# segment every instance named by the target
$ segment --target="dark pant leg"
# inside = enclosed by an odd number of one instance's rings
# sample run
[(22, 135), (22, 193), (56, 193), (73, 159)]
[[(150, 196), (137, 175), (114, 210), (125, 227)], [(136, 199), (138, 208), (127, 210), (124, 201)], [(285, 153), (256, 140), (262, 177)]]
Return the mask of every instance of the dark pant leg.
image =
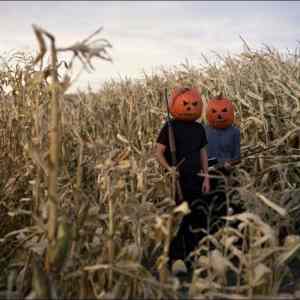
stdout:
[(181, 223), (178, 231), (175, 237), (171, 240), (169, 255), (171, 263), (172, 262), (176, 260), (180, 259), (184, 260), (186, 257), (191, 247), (192, 240), (191, 239), (192, 237), (189, 230), (189, 220), (188, 215), (184, 216)]
[(207, 220), (207, 205), (203, 199), (201, 198), (199, 199), (195, 199), (191, 205), (191, 211), (189, 221), (190, 230), (193, 237), (192, 242), (193, 240), (193, 244), (191, 245), (190, 252), (195, 250), (204, 236), (205, 238), (208, 225)]
[(202, 181), (200, 177), (196, 175), (191, 176), (187, 176), (181, 179), (181, 183), (182, 191), (184, 196), (184, 200), (188, 202), (190, 207), (191, 211), (188, 215), (184, 216), (181, 224), (177, 234), (171, 242), (169, 255), (170, 257), (170, 261), (172, 262), (178, 259), (185, 260), (190, 253), (194, 250), (202, 236), (205, 235), (198, 229), (206, 227), (206, 215), (202, 212), (196, 210), (192, 203), (196, 200), (201, 199), (202, 195), (201, 188), (202, 190)]
[(219, 228), (225, 225), (225, 220), (221, 218), (227, 215), (227, 208), (225, 188), (225, 183), (223, 179), (217, 178), (211, 178), (210, 182), (211, 188), (211, 193), (207, 196), (208, 214), (207, 219), (208, 217), (209, 234), (213, 234), (218, 231)]
[(169, 254), (170, 264), (179, 259), (186, 260), (191, 252), (195, 250), (201, 239), (205, 236), (205, 232), (200, 229), (207, 229), (207, 218), (205, 213), (201, 210), (196, 210), (194, 206), (191, 211), (188, 215), (184, 216), (179, 229), (176, 235), (171, 242)]
[[(226, 216), (228, 209), (226, 199), (228, 196), (228, 201), (229, 207), (233, 208), (233, 214), (238, 214), (244, 212), (244, 208), (243, 207), (237, 191), (230, 193), (226, 198), (225, 184), (224, 180), (219, 178), (211, 178), (211, 191), (208, 201), (212, 207), (211, 212), (209, 216), (210, 224), (211, 229), (212, 227), (211, 233), (215, 233), (220, 227), (225, 225), (226, 221), (222, 217)], [(237, 228), (240, 222), (236, 221), (235, 223), (230, 222), (230, 227)]]
[(228, 195), (229, 201), (230, 208), (231, 206), (233, 210), (234, 215), (235, 214), (243, 213), (245, 210), (245, 208), (242, 202), (241, 196), (239, 192), (238, 191), (234, 191)]

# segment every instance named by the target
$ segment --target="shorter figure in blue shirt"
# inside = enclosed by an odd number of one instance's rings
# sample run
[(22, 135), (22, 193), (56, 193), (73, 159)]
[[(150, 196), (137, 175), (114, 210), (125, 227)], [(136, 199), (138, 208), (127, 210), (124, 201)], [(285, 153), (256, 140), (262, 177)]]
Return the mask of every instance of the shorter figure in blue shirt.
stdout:
[(240, 129), (233, 124), (234, 118), (234, 106), (230, 100), (221, 95), (208, 101), (206, 110), (207, 124), (205, 128), (208, 144), (207, 150), (208, 152), (208, 159), (216, 158), (217, 162), (217, 172), (211, 174), (214, 175), (219, 175), (220, 178), (210, 178), (210, 185), (212, 193), (209, 197), (209, 203), (214, 207), (211, 219), (211, 233), (217, 230), (218, 227), (223, 224), (221, 217), (227, 215), (230, 209), (232, 214), (241, 212), (241, 206), (233, 203), (229, 203), (230, 208), (226, 205), (225, 181), (220, 175), (228, 176), (236, 164), (240, 162)]
[(237, 164), (240, 160), (240, 129), (234, 126), (235, 125), (230, 125), (226, 128), (214, 128), (209, 125), (205, 126), (206, 133), (208, 140), (208, 145), (207, 149), (208, 153), (208, 158), (216, 158), (219, 166), (223, 166), (225, 170), (230, 171), (233, 167), (233, 165)]

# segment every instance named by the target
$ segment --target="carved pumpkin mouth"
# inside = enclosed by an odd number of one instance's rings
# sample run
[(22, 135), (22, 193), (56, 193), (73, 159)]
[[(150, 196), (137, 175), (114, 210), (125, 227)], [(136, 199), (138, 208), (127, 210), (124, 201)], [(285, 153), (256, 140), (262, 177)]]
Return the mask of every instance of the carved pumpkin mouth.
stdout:
[(182, 120), (184, 120), (188, 121), (198, 119), (197, 113), (187, 112), (185, 113), (180, 113), (180, 118), (181, 116)]
[(192, 112), (187, 112), (185, 113), (180, 113), (181, 116), (193, 116), (196, 114)]
[(223, 118), (220, 117), (216, 119), (215, 122), (220, 123), (227, 121)]

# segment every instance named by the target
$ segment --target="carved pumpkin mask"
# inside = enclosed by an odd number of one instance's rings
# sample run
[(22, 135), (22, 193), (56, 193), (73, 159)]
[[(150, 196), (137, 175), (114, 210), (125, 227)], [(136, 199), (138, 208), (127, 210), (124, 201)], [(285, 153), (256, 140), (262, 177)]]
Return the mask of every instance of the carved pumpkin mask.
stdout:
[(226, 128), (233, 124), (234, 118), (234, 107), (231, 101), (225, 97), (219, 96), (219, 97), (209, 100), (207, 105), (206, 114), (208, 123), (211, 127), (218, 128)]
[(200, 117), (202, 113), (203, 103), (201, 97), (199, 93), (195, 88), (191, 89), (185, 88), (175, 89), (172, 94), (169, 100), (169, 108), (170, 112), (174, 118), (174, 119), (178, 120), (189, 121), (195, 121)]

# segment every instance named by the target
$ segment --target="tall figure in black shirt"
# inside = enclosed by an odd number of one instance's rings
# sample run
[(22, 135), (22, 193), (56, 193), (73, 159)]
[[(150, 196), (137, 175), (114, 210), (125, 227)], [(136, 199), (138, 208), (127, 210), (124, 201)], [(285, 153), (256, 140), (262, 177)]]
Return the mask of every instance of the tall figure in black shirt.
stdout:
[[(179, 180), (183, 195), (184, 200), (188, 202), (191, 211), (192, 212), (184, 217), (176, 237), (172, 240), (169, 253), (170, 266), (177, 260), (185, 260), (192, 250), (193, 251), (202, 235), (198, 229), (206, 229), (206, 216), (201, 210), (195, 209), (194, 204), (197, 199), (197, 203), (201, 202), (203, 192), (207, 194), (210, 190), (210, 185), (208, 175), (208, 161), (206, 148), (207, 142), (205, 130), (201, 124), (195, 121), (201, 117), (203, 104), (199, 92), (194, 88), (180, 88), (174, 90), (169, 100), (169, 109), (173, 117), (171, 121), (175, 139), (176, 153), (176, 162), (184, 161), (175, 171), (171, 164), (171, 156), (168, 133), (168, 124), (166, 123), (161, 129), (156, 142), (156, 157), (159, 163), (168, 171), (172, 172), (176, 171), (179, 175)], [(197, 174), (203, 173), (202, 178)], [(178, 195), (175, 203), (178, 204)], [(197, 235), (194, 231), (198, 231)]]

